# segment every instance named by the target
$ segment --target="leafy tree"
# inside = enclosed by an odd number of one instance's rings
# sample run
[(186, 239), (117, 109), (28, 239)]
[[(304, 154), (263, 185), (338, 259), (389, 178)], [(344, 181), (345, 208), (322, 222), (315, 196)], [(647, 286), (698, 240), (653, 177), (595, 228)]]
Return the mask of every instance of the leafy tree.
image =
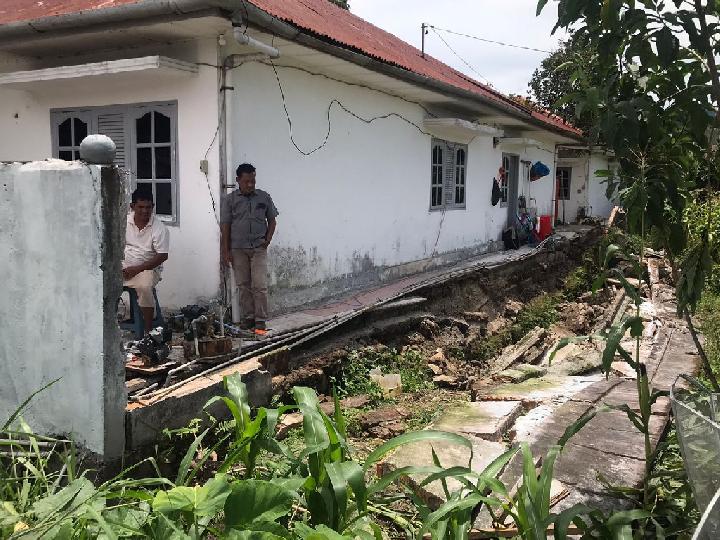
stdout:
[[(680, 277), (678, 281), (678, 312), (684, 315), (694, 335), (690, 314), (694, 309), (717, 260), (716, 238), (709, 219), (688, 225), (687, 216), (707, 213), (686, 211), (691, 206), (713, 200), (720, 182), (716, 141), (720, 106), (720, 79), (715, 58), (720, 50), (718, 39), (720, 4), (713, 0), (559, 0), (557, 27), (574, 32), (574, 37), (598, 52), (592, 64), (575, 64), (575, 70), (584, 71), (585, 80), (596, 81), (590, 86), (573, 90), (567, 99), (575, 105), (576, 112), (592, 111), (593, 121), (590, 136), (595, 141), (601, 140), (615, 152), (620, 164), (619, 175), (610, 182), (611, 189), (617, 189), (628, 216), (629, 228), (644, 235), (652, 229), (663, 242)], [(709, 367), (700, 343), (696, 342), (708, 372)], [(549, 1), (538, 0), (538, 14)], [(717, 385), (710, 371), (707, 376)]]
[(584, 67), (592, 64), (597, 54), (591, 47), (577, 36), (569, 39), (562, 43), (559, 49), (552, 53), (542, 61), (541, 66), (535, 70), (529, 83), (529, 90), (534, 101), (541, 107), (552, 112), (567, 121), (586, 131), (590, 129), (593, 123), (592, 111), (578, 109), (578, 104), (569, 101), (567, 97), (575, 93), (600, 84), (596, 72), (588, 72)]
[(349, 0), (328, 0), (331, 2), (335, 4), (344, 9), (348, 10), (350, 9)]

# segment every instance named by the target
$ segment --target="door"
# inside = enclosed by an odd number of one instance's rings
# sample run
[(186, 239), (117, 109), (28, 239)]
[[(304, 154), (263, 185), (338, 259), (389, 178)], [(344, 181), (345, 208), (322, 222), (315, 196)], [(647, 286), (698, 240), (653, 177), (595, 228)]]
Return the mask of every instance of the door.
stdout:
[(519, 175), (519, 156), (517, 155), (504, 153), (502, 158), (505, 175), (504, 181), (505, 185), (503, 191), (506, 195), (503, 202), (507, 205), (507, 227), (517, 226), (518, 197)]

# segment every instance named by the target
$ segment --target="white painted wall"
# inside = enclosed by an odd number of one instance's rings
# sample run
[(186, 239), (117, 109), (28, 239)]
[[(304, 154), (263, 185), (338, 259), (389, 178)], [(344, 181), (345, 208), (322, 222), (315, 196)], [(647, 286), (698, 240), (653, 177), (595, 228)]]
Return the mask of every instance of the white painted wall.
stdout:
[(70, 435), (80, 444), (99, 454), (104, 454), (103, 277), (101, 266), (102, 235), (100, 181), (98, 170), (81, 164), (54, 161), (38, 164), (0, 164), (0, 267), (3, 283), (0, 304), (0, 426), (4, 423), (20, 404), (34, 392), (56, 379), (60, 380), (36, 398), (22, 415), (35, 431), (44, 433)]
[[(0, 89), (0, 161), (45, 159), (51, 155), (50, 109), (178, 100), (179, 224), (170, 227), (171, 241), (170, 259), (164, 266), (163, 279), (157, 288), (162, 306), (175, 307), (215, 297), (219, 289), (219, 230), (214, 217), (207, 181), (198, 167), (214, 137), (217, 126), (217, 69), (201, 65), (198, 76), (176, 78), (156, 77), (145, 78), (129, 73), (112, 78), (92, 77), (59, 83), (42, 83), (19, 90)], [(138, 49), (103, 51), (98, 56), (79, 59), (53, 59), (52, 66), (158, 54), (193, 62), (217, 63), (217, 48), (213, 39), (166, 46), (156, 46), (149, 50)], [(219, 200), (217, 141), (206, 157), (210, 162), (210, 181), (215, 201)], [(18, 69), (14, 62), (3, 65), (2, 72)], [(34, 68), (49, 67), (49, 62), (35, 61)]]
[(606, 179), (596, 175), (596, 171), (609, 169), (610, 165), (606, 156), (592, 153), (590, 161), (590, 178), (588, 200), (591, 207), (592, 216), (604, 218), (608, 218), (613, 208), (617, 203), (615, 194), (612, 199), (608, 199), (606, 195), (607, 186)]
[[(507, 209), (490, 203), (492, 184), (504, 151), (533, 162), (540, 160), (552, 168), (555, 141), (552, 136), (532, 135), (542, 141), (542, 148), (503, 146), (493, 148), (492, 137), (478, 137), (469, 144), (467, 176), (467, 202), (465, 210), (430, 211), (430, 137), (396, 116), (366, 124), (334, 106), (331, 115), (331, 131), (326, 146), (309, 156), (302, 156), (291, 144), (279, 89), (271, 67), (253, 62), (233, 70), (227, 83), (236, 89), (228, 94), (228, 117), (230, 178), (238, 162), (250, 161), (258, 167), (258, 186), (270, 192), (280, 211), (277, 234), (270, 252), (273, 289), (301, 287), (464, 249), (478, 250), (498, 240), (507, 220)], [(220, 287), (218, 233), (206, 180), (199, 168), (217, 129), (217, 70), (201, 65), (199, 76), (141, 81), (133, 74), (107, 79), (91, 77), (71, 82), (32, 85), (21, 91), (0, 89), (0, 160), (41, 159), (50, 155), (50, 109), (178, 100), (179, 224), (171, 227), (171, 253), (158, 289), (162, 305), (173, 308), (215, 297)], [(420, 107), (382, 93), (279, 67), (297, 144), (306, 151), (322, 143), (327, 132), (327, 106), (335, 98), (364, 119), (395, 112), (420, 126), (427, 113)], [(217, 50), (214, 40), (201, 40), (157, 48), (107, 51), (64, 64), (160, 54), (183, 60), (217, 64)], [(551, 214), (555, 173), (529, 185), (522, 181), (519, 190), (541, 214)], [(208, 153), (211, 191), (219, 203), (217, 141)], [(32, 67), (48, 67), (49, 62), (36, 61)], [(17, 69), (16, 61), (5, 66), (4, 71)], [(293, 63), (288, 56), (278, 63)], [(63, 65), (56, 58), (51, 65)]]
[[(245, 65), (232, 72), (233, 93), (228, 106), (231, 130), (231, 164), (249, 161), (258, 168), (258, 186), (271, 194), (279, 210), (278, 229), (270, 252), (273, 284), (293, 287), (307, 285), (363, 270), (371, 266), (390, 266), (427, 258), (434, 254), (476, 246), (499, 240), (508, 213), (505, 208), (491, 206), (492, 179), (496, 174), (503, 150), (517, 152), (523, 159), (541, 160), (552, 167), (553, 143), (544, 150), (528, 148), (494, 148), (491, 137), (478, 137), (469, 144), (466, 210), (429, 211), (430, 185), (431, 137), (398, 118), (381, 119), (367, 125), (334, 105), (331, 115), (331, 129), (327, 144), (309, 156), (302, 156), (292, 145), (277, 83), (271, 67), (255, 63)], [(279, 68), (296, 143), (307, 152), (322, 143), (327, 131), (327, 109), (333, 98), (364, 119), (396, 112), (420, 126), (426, 113), (419, 107), (393, 97), (286, 68)], [(531, 195), (537, 199), (540, 213), (549, 213), (552, 188), (551, 176), (532, 184)]]

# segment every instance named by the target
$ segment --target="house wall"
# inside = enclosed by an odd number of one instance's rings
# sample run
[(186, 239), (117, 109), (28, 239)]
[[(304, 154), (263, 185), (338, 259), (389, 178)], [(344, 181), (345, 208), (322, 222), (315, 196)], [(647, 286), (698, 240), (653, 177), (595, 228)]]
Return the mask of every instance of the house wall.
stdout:
[[(287, 68), (278, 68), (292, 125), (294, 141), (306, 153), (322, 145), (329, 128), (327, 143), (308, 156), (302, 155), (291, 143), (281, 95), (272, 67), (252, 62), (231, 72), (233, 91), (229, 98), (230, 163), (252, 162), (257, 168), (258, 187), (270, 192), (279, 210), (278, 228), (269, 252), (274, 303), (277, 308), (312, 299), (312, 295), (294, 295), (299, 288), (313, 286), (317, 295), (332, 293), (333, 281), (349, 287), (367, 280), (382, 279), (383, 269), (429, 258), (436, 254), (475, 253), (495, 246), (506, 223), (507, 209), (490, 205), (492, 181), (497, 172), (503, 151), (515, 151), (524, 159), (540, 160), (552, 166), (553, 143), (546, 149), (494, 148), (492, 137), (478, 137), (469, 143), (468, 154), (466, 210), (430, 211), (431, 137), (409, 123), (421, 126), (426, 113), (421, 107), (388, 95)], [(532, 196), (537, 198), (541, 213), (549, 213), (552, 184), (550, 177), (532, 184)], [(366, 119), (393, 113), (401, 115), (407, 120), (392, 117), (365, 123), (333, 104), (328, 128), (327, 111), (332, 100), (339, 100), (345, 108)]]
[(33, 399), (21, 415), (37, 433), (70, 436), (80, 445), (105, 458), (119, 458), (123, 452), (125, 395), (124, 384), (124, 361), (120, 349), (114, 302), (120, 291), (120, 257), (124, 224), (120, 211), (123, 191), (113, 169), (105, 169), (102, 175), (98, 167), (54, 160), (49, 162), (21, 164), (0, 164), (0, 271), (3, 278), (0, 311), (2, 322), (0, 345), (0, 426), (31, 395), (57, 379), (55, 383)]
[(602, 155), (592, 154), (590, 160), (590, 179), (588, 197), (588, 203), (591, 207), (591, 215), (595, 217), (607, 218), (616, 204), (615, 197), (608, 199), (606, 195), (607, 186), (606, 179), (601, 177), (597, 176), (596, 171), (601, 170), (606, 170), (610, 168), (607, 157)]
[[(200, 163), (213, 140), (218, 123), (217, 90), (217, 69), (200, 65), (199, 75), (173, 78), (159, 76), (155, 79), (139, 79), (140, 75), (130, 73), (112, 78), (92, 77), (59, 83), (42, 83), (19, 90), (0, 88), (0, 161), (43, 160), (51, 155), (50, 109), (178, 100), (179, 224), (170, 226), (171, 246), (170, 260), (164, 265), (163, 279), (157, 288), (162, 306), (175, 307), (216, 297), (220, 286), (219, 269), (219, 230), (213, 212), (210, 189), (217, 203), (219, 195), (217, 140), (208, 153), (210, 190), (204, 174), (200, 170)], [(106, 50), (96, 56), (67, 59), (53, 59), (52, 66), (159, 54), (191, 62), (217, 63), (217, 49), (214, 39), (154, 47), (150, 49)], [(2, 71), (18, 70), (17, 59), (2, 65)], [(35, 61), (32, 65), (25, 65), (22, 69), (50, 67), (48, 62)]]

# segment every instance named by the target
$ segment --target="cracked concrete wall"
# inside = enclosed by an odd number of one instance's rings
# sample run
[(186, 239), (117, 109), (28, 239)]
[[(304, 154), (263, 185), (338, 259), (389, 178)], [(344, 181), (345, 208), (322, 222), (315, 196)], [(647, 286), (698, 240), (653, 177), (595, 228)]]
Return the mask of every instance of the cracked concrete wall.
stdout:
[(36, 432), (71, 437), (83, 447), (107, 460), (120, 457), (123, 451), (125, 394), (122, 357), (115, 314), (115, 302), (121, 288), (120, 264), (124, 233), (124, 187), (113, 169), (52, 160), (45, 162), (0, 164), (0, 253), (0, 274), (3, 278), (3, 292), (0, 296), (0, 425), (34, 392), (57, 379), (55, 383), (32, 400), (22, 415)]

